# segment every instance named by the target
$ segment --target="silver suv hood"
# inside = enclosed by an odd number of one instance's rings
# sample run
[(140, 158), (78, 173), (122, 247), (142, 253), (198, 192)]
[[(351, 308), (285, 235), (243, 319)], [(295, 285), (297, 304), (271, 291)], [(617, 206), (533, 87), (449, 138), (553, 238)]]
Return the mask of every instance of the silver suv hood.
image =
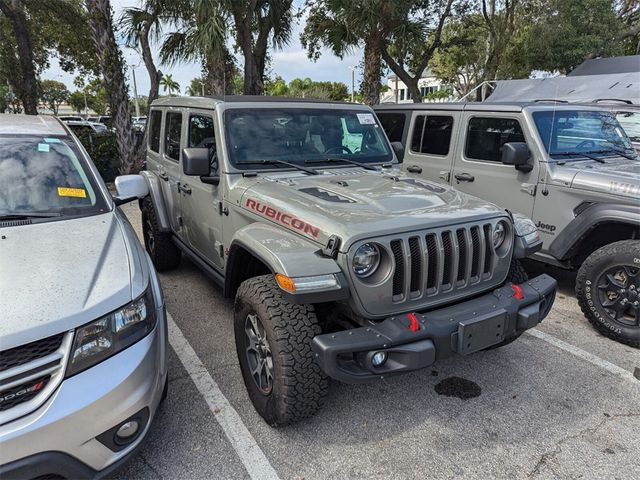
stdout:
[(359, 239), (472, 221), (506, 214), (496, 206), (460, 192), (450, 187), (409, 176), (396, 169), (379, 173), (363, 170), (356, 174), (342, 173), (342, 169), (336, 169), (327, 174), (314, 176), (298, 175), (278, 175), (262, 177), (245, 191), (240, 202), (245, 209), (324, 244), (331, 235), (338, 235), (343, 241), (343, 248)]
[(113, 211), (101, 215), (0, 229), (0, 351), (74, 328), (98, 318), (124, 305), (132, 300), (129, 248), (123, 234), (122, 225)]
[(632, 198), (637, 200), (640, 195), (640, 160), (636, 161), (624, 159), (615, 159), (605, 158), (606, 164), (601, 164), (591, 160), (587, 161), (573, 162), (557, 167), (559, 176), (573, 188)]

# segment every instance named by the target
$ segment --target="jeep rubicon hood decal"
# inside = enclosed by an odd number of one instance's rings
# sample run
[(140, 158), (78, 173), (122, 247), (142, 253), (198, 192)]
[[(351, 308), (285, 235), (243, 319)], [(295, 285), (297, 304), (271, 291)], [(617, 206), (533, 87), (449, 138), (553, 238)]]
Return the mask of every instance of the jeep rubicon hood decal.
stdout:
[[(358, 239), (466, 222), (506, 214), (494, 205), (457, 191), (450, 187), (407, 176), (398, 170), (387, 171), (379, 173), (371, 172), (358, 176), (337, 174), (338, 170), (333, 170), (331, 175), (304, 176), (294, 175), (285, 179), (280, 175), (275, 179), (261, 176), (245, 191), (238, 203), (243, 208), (325, 245), (330, 235), (338, 235), (343, 241), (343, 248)], [(349, 201), (339, 201), (310, 193), (308, 189), (316, 189)]]

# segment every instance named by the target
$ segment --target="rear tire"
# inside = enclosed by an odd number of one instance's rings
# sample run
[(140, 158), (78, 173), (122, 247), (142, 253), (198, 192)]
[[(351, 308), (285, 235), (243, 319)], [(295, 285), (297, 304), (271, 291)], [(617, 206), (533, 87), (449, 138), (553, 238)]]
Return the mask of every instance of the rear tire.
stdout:
[(278, 427), (293, 423), (315, 414), (322, 407), (328, 388), (328, 379), (319, 367), (311, 347), (312, 339), (321, 332), (313, 306), (291, 304), (285, 300), (272, 275), (266, 275), (248, 279), (239, 286), (234, 307), (234, 324), (236, 347), (244, 382), (255, 409), (270, 426)]
[(575, 289), (578, 302), (586, 318), (600, 333), (617, 341), (640, 349), (640, 240), (625, 240), (606, 245), (592, 253), (582, 264), (578, 272)]
[(142, 214), (143, 235), (145, 247), (157, 271), (164, 271), (174, 269), (179, 265), (181, 258), (181, 250), (172, 242), (170, 233), (160, 231), (159, 225), (154, 205), (150, 197), (147, 196), (142, 202), (141, 208)]

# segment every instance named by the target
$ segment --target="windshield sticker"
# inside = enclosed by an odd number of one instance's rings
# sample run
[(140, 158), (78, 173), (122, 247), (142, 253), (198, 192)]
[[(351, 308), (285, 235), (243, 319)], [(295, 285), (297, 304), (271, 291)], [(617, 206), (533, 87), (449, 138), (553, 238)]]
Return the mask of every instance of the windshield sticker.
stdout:
[(50, 144), (51, 143), (61, 143), (61, 140), (57, 138), (43, 138), (43, 141)]
[(58, 196), (63, 197), (87, 198), (86, 190), (83, 188), (58, 187), (57, 187)]
[(320, 230), (319, 228), (309, 224), (302, 220), (285, 213), (252, 199), (247, 199), (246, 203), (246, 207), (256, 212), (264, 217), (272, 219), (281, 224), (299, 231), (302, 233), (318, 238), (320, 234)]
[(50, 150), (50, 148), (48, 144), (44, 143), (39, 143), (38, 146), (38, 151), (41, 152), (49, 152)]
[(375, 125), (375, 120), (373, 114), (369, 113), (358, 113), (357, 116), (358, 120), (361, 125)]

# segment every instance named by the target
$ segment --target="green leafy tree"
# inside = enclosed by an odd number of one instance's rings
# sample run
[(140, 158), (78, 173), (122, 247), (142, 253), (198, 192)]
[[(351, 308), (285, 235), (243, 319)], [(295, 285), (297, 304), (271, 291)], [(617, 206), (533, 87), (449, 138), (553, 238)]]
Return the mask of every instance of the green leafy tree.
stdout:
[(73, 110), (79, 114), (85, 112), (85, 93), (76, 90), (70, 94), (68, 100), (69, 105), (73, 108)]
[(55, 80), (40, 80), (38, 89), (40, 101), (48, 107), (52, 111), (54, 115), (58, 115), (58, 110), (60, 105), (68, 100), (70, 93), (65, 84)]
[(200, 96), (204, 95), (205, 78), (200, 77), (196, 77), (191, 80), (189, 85), (186, 89), (186, 94), (190, 96)]
[(167, 93), (170, 96), (172, 96), (174, 91), (179, 93), (180, 87), (179, 83), (172, 78), (172, 75), (168, 74), (165, 74), (160, 81), (160, 85), (163, 87), (163, 91)]
[(5, 113), (9, 109), (10, 103), (10, 92), (11, 94), (10, 87), (4, 85), (0, 85), (0, 113)]
[(90, 37), (86, 13), (83, 7), (83, 0), (0, 0), (0, 75), (8, 79), (15, 95), (23, 105), (25, 113), (37, 115), (38, 90), (37, 75), (49, 66), (51, 58), (55, 56), (62, 69), (67, 72), (77, 71), (81, 75), (98, 72), (97, 53), (92, 43), (85, 40)]

